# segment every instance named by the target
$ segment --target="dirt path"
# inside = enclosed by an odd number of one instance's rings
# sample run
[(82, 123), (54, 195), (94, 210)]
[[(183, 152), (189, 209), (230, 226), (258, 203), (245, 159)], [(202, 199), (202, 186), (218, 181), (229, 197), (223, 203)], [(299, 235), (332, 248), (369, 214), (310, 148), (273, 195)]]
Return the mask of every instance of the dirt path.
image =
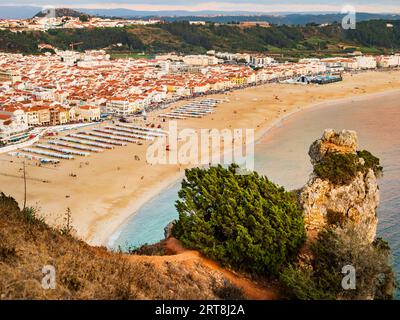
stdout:
[(177, 239), (173, 238), (169, 238), (166, 242), (165, 247), (167, 251), (170, 255), (162, 256), (143, 256), (135, 255), (128, 257), (132, 261), (145, 261), (154, 263), (158, 267), (162, 267), (165, 262), (178, 262), (184, 264), (189, 267), (196, 268), (196, 264), (200, 263), (201, 264), (212, 272), (216, 272), (222, 274), (224, 278), (231, 282), (234, 285), (242, 289), (246, 297), (253, 300), (274, 300), (279, 299), (277, 289), (260, 285), (241, 275), (221, 267), (218, 263), (210, 259), (206, 258), (197, 251), (185, 249)]

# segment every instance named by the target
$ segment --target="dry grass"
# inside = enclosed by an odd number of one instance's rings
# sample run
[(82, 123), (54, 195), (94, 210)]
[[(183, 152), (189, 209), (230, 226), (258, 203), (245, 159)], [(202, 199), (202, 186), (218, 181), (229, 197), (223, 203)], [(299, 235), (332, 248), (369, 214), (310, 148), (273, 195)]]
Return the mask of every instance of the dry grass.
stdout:
[[(148, 261), (133, 261), (127, 256), (122, 254), (109, 252), (104, 248), (92, 247), (83, 242), (49, 227), (42, 221), (36, 218), (34, 211), (30, 210), (23, 212), (19, 209), (18, 205), (13, 199), (0, 194), (0, 299), (215, 299), (222, 298), (219, 293), (220, 284), (225, 284), (224, 279), (216, 276), (203, 266), (199, 265), (194, 268), (183, 264), (170, 262), (160, 266)], [(44, 265), (51, 265), (55, 267), (56, 273), (56, 288), (47, 290), (43, 289), (41, 284), (43, 276), (42, 269)]]

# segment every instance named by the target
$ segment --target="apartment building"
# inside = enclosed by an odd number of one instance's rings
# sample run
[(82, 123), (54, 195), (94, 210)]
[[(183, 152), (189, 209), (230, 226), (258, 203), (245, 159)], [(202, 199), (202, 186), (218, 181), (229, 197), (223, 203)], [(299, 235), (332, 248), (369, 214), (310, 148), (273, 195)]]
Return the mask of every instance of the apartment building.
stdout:
[(276, 62), (275, 61), (273, 58), (264, 56), (251, 56), (250, 59), (250, 64), (251, 64), (256, 67), (262, 67), (270, 65)]
[(37, 106), (35, 107), (36, 109), (38, 114), (39, 120), (39, 124), (42, 126), (50, 125), (50, 108), (45, 106)]
[(14, 121), (11, 115), (4, 114), (0, 114), (0, 144), (6, 144), (20, 141), (28, 137), (29, 128), (27, 124), (20, 124)]
[(133, 107), (132, 105), (127, 99), (123, 98), (111, 98), (106, 104), (106, 109), (107, 113), (113, 114), (119, 116), (125, 116), (130, 114), (133, 113)]
[(393, 55), (389, 56), (380, 56), (376, 58), (378, 67), (383, 68), (391, 68), (400, 66), (400, 55)]
[(23, 127), (28, 126), (28, 118), (26, 114), (23, 109), (16, 107), (11, 106), (8, 106), (0, 108), (0, 115), (2, 115), (9, 116), (14, 124), (18, 126), (22, 126)]
[(100, 114), (101, 116), (100, 108), (99, 106), (95, 106), (85, 105), (77, 108), (76, 113), (78, 118), (83, 121), (87, 122), (96, 121), (100, 120)]
[(27, 121), (29, 126), (36, 126), (40, 125), (39, 113), (37, 108), (35, 107), (29, 107), (24, 110), (27, 116)]
[(69, 122), (69, 110), (59, 106), (54, 106), (49, 108), (50, 112), (50, 125), (60, 125), (65, 124)]
[(376, 69), (377, 67), (377, 62), (375, 57), (371, 56), (360, 56), (355, 58), (358, 64), (359, 69)]

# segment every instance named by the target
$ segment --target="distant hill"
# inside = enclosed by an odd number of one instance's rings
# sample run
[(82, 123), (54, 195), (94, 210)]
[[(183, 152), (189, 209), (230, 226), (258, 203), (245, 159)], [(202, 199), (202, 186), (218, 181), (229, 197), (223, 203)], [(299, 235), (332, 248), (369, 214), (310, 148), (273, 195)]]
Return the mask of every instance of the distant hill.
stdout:
[[(66, 8), (56, 8), (54, 13), (56, 17), (65, 17), (63, 16), (73, 17), (77, 18), (83, 15), (88, 15), (86, 14), (72, 9)], [(33, 17), (44, 17), (48, 14), (50, 13), (51, 9), (45, 9), (40, 11)]]
[[(242, 22), (245, 21), (265, 21), (271, 24), (282, 25), (305, 25), (313, 23), (318, 24), (323, 24), (341, 22), (345, 15), (337, 13), (318, 14), (314, 13), (310, 14), (305, 14), (288, 14), (270, 15), (266, 14), (260, 15), (228, 15), (206, 16), (194, 16), (196, 15), (185, 16), (163, 17), (163, 20), (170, 21), (204, 21), (218, 23)], [(400, 20), (400, 14), (381, 14), (359, 13), (357, 15), (357, 21), (360, 22), (374, 20)]]
[[(186, 11), (182, 10), (168, 11), (139, 11), (121, 8), (111, 9), (88, 9), (78, 8), (74, 10), (70, 9), (61, 8), (56, 10), (57, 16), (67, 15), (66, 16), (78, 17), (83, 14), (98, 16), (124, 18), (132, 19), (137, 18), (143, 19), (150, 18), (161, 18), (167, 21), (200, 20), (221, 23), (247, 21), (266, 21), (273, 24), (304, 25), (311, 23), (323, 24), (326, 23), (332, 23), (336, 21), (341, 21), (344, 15), (336, 12), (312, 12), (292, 13), (288, 12), (270, 13), (250, 11), (237, 11), (233, 12), (219, 11)], [(40, 12), (43, 8), (32, 6), (0, 6), (0, 19), (8, 18), (13, 19), (26, 19), (35, 16), (43, 16)], [(359, 22), (371, 20), (400, 20), (400, 14), (380, 13), (376, 14), (368, 13), (357, 13), (357, 19)]]
[[(272, 24), (283, 25), (305, 25), (311, 23), (323, 24), (328, 23), (340, 22), (345, 15), (340, 13), (277, 13), (271, 14), (256, 12), (235, 12), (213, 11), (199, 11), (195, 12), (183, 11), (137, 11), (126, 9), (81, 9), (79, 10), (91, 15), (114, 17), (126, 18), (130, 19), (135, 18), (161, 18), (166, 21), (203, 21), (219, 23), (250, 21), (265, 21)], [(357, 22), (373, 20), (400, 20), (400, 14), (383, 14), (361, 13), (357, 13)]]

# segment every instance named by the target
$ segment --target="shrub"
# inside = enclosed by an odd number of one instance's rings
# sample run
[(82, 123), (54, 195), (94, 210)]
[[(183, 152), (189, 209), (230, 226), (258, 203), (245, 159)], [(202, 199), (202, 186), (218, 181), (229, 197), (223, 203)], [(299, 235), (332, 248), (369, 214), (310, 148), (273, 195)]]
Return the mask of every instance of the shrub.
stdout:
[(328, 225), (336, 226), (340, 226), (341, 227), (345, 226), (347, 220), (347, 216), (340, 212), (335, 211), (331, 210), (328, 209), (327, 212), (327, 216), (326, 214)]
[(85, 22), (89, 21), (89, 16), (85, 15), (81, 15), (80, 14), (79, 19), (81, 22)]
[[(300, 299), (363, 299), (392, 299), (396, 288), (396, 279), (391, 263), (390, 248), (385, 240), (377, 239), (371, 244), (366, 241), (360, 233), (351, 228), (344, 229), (333, 229), (322, 231), (315, 242), (310, 246), (314, 259), (310, 268), (292, 266), (285, 269), (280, 278), (282, 282), (286, 287), (288, 295)], [(356, 288), (352, 290), (343, 290), (342, 285), (342, 280), (345, 275), (342, 272), (342, 267), (352, 265), (356, 271)]]
[(163, 242), (155, 244), (150, 245), (148, 243), (138, 247), (133, 247), (128, 249), (129, 254), (141, 255), (150, 256), (161, 256), (166, 255), (166, 253), (165, 246)]
[(245, 300), (245, 297), (242, 289), (234, 285), (230, 282), (226, 280), (224, 280), (222, 285), (217, 286), (219, 285), (214, 284), (213, 290), (216, 296), (217, 296), (221, 299), (226, 300), (231, 300), (229, 301), (236, 300)]
[(0, 210), (2, 214), (7, 214), (7, 215), (11, 212), (18, 211), (19, 213), (19, 208), (18, 204), (15, 200), (15, 199), (9, 196), (7, 196), (2, 192), (0, 192)]
[(296, 256), (305, 239), (305, 235), (303, 215), (299, 209), (295, 197), (270, 181), (254, 172), (247, 175), (236, 175), (235, 171), (238, 167), (232, 164), (227, 170), (221, 166), (204, 169), (198, 168), (186, 170), (186, 178), (182, 183), (182, 188), (179, 192), (179, 199), (176, 204), (179, 215), (179, 220), (173, 228), (173, 233), (185, 246), (200, 250), (205, 255), (220, 262), (224, 265), (258, 274), (277, 274), (282, 266)]
[(0, 261), (8, 261), (13, 259), (17, 257), (17, 253), (15, 247), (11, 247), (0, 243)]
[(64, 221), (64, 225), (62, 226), (60, 230), (63, 235), (71, 235), (74, 230), (73, 226), (72, 225), (72, 216), (71, 209), (68, 207), (66, 211), (63, 219)]
[(32, 207), (27, 207), (21, 211), (21, 213), (24, 219), (27, 223), (32, 224), (43, 226), (45, 225), (45, 221), (43, 217), (38, 216), (37, 211), (38, 210)]
[(383, 168), (384, 167), (380, 166), (380, 159), (371, 154), (370, 152), (366, 150), (361, 150), (363, 151), (358, 151), (357, 154), (360, 158), (364, 159), (365, 163), (365, 165), (364, 166), (369, 169), (372, 169), (376, 175), (378, 175), (382, 174), (383, 170)]
[(280, 280), (282, 284), (286, 287), (286, 294), (289, 296), (287, 297), (292, 299), (309, 300), (334, 300), (335, 296), (329, 291), (326, 291), (322, 288), (318, 286), (318, 284), (313, 275), (312, 269), (306, 268), (302, 268), (292, 265), (288, 265), (283, 271), (280, 276)]
[[(314, 165), (314, 173), (322, 179), (326, 179), (337, 185), (343, 185), (350, 184), (356, 177), (359, 172), (365, 173), (371, 168), (377, 176), (383, 173), (383, 169), (380, 165), (380, 160), (369, 152), (365, 150), (362, 151), (358, 151), (357, 154), (347, 153), (344, 154), (340, 153), (327, 153), (320, 162)], [(364, 164), (360, 163), (360, 158), (364, 160)]]
[(337, 185), (343, 185), (350, 184), (361, 170), (363, 169), (358, 156), (355, 154), (348, 153), (344, 154), (338, 153), (327, 153), (321, 161), (314, 166), (314, 173), (322, 179), (326, 179)]

